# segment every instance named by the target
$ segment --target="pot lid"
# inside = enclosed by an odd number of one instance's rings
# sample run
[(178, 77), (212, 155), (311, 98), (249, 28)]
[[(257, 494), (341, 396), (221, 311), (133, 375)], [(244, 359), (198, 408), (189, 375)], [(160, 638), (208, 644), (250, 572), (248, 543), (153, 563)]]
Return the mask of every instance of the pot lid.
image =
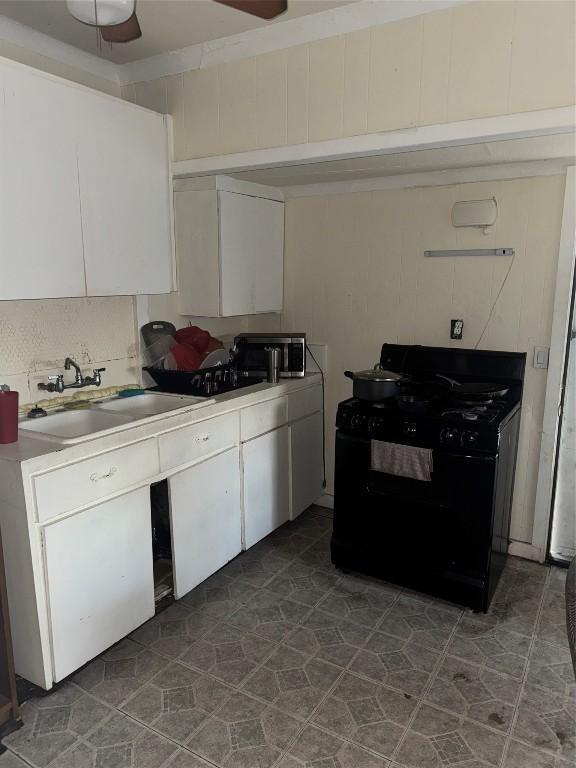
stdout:
[(365, 381), (382, 382), (400, 382), (404, 377), (400, 374), (382, 369), (377, 368), (375, 369), (369, 369), (357, 372), (354, 373), (354, 379), (357, 379)]

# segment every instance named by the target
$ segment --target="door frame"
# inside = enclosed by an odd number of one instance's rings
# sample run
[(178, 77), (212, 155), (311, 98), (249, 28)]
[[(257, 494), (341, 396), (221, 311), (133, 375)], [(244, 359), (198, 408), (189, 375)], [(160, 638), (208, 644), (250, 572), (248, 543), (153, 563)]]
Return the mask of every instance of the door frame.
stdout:
[(574, 286), (576, 258), (576, 165), (567, 168), (554, 303), (550, 350), (542, 433), (532, 541), (533, 555), (542, 563), (547, 558), (549, 534), (553, 505), (559, 431), (562, 413), (562, 396), (567, 358), (566, 352), (570, 329), (571, 311)]

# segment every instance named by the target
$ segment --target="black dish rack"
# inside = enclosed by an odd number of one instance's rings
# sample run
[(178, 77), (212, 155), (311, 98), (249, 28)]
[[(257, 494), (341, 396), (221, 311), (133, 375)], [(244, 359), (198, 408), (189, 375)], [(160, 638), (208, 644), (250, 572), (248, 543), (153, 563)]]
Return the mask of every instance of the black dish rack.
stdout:
[(191, 371), (171, 371), (150, 367), (142, 368), (154, 379), (156, 386), (149, 389), (154, 391), (203, 397), (211, 397), (263, 382), (263, 378), (251, 376), (239, 371), (230, 363)]

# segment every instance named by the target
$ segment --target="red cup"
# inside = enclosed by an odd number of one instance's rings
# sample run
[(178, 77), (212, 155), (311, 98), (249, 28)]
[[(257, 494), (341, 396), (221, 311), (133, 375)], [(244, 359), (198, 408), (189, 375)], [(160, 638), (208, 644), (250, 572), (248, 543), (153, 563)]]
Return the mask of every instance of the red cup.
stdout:
[(18, 441), (18, 392), (0, 390), (0, 444), (12, 443)]

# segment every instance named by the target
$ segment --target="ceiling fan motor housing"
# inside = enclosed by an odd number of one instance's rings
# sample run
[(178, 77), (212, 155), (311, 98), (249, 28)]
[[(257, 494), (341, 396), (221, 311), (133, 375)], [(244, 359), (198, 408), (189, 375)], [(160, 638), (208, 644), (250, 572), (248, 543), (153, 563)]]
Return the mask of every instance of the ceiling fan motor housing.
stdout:
[(67, 7), (72, 16), (84, 23), (95, 26), (111, 26), (123, 23), (129, 19), (133, 14), (135, 10), (135, 0), (66, 0)]

